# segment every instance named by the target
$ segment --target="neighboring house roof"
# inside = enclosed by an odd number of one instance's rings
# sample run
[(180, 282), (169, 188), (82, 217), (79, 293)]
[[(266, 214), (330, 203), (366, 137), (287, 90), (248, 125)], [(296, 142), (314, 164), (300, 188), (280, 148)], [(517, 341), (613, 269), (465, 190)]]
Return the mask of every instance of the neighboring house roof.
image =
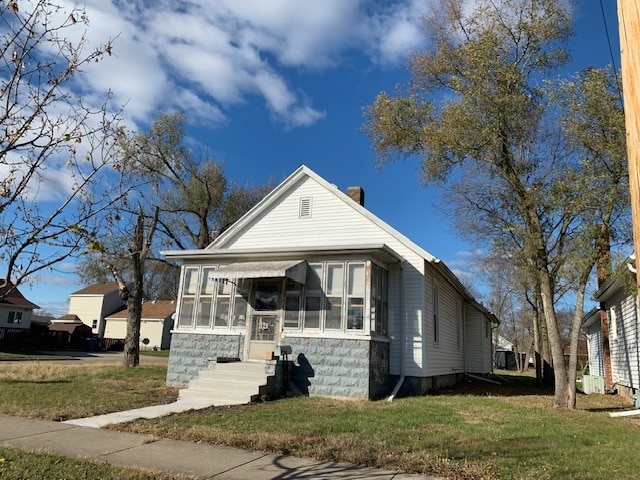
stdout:
[(0, 305), (14, 306), (29, 309), (37, 309), (41, 307), (31, 302), (25, 298), (16, 286), (9, 280), (4, 287), (0, 287)]
[(92, 328), (82, 323), (54, 323), (49, 326), (49, 331), (62, 331), (67, 332), (73, 335), (92, 335)]
[(498, 336), (496, 344), (496, 351), (513, 351), (516, 349), (515, 348), (514, 344), (505, 338), (501, 336)]
[(71, 294), (72, 295), (104, 295), (118, 290), (118, 286), (117, 282), (103, 282), (86, 287)]
[(52, 323), (63, 323), (70, 324), (74, 323), (79, 324), (83, 323), (82, 321), (77, 315), (73, 314), (67, 314), (53, 320)]
[[(206, 258), (208, 254), (223, 255), (227, 253), (236, 257), (240, 254), (245, 254), (249, 257), (255, 254), (263, 254), (296, 253), (289, 249), (261, 249), (257, 251), (247, 251), (243, 252), (236, 249), (228, 251), (225, 247), (249, 225), (267, 212), (282, 198), (289, 194), (305, 177), (309, 177), (349, 207), (356, 211), (400, 242), (409, 249), (431, 264), (437, 270), (473, 305), (485, 314), (494, 323), (499, 323), (498, 319), (482, 305), (478, 303), (450, 269), (439, 259), (428, 252), (404, 235), (389, 225), (344, 193), (334, 185), (328, 182), (306, 166), (302, 165), (267, 195), (241, 218), (214, 240), (209, 246), (202, 250), (167, 251), (161, 252), (168, 257), (179, 258)], [(341, 247), (333, 247), (333, 250), (341, 250), (371, 249), (375, 248), (388, 250), (391, 255), (397, 257), (396, 253), (386, 245), (348, 245)], [(311, 251), (318, 252), (324, 249), (316, 247), (309, 247), (298, 252)]]
[[(176, 310), (176, 303), (172, 300), (157, 300), (153, 301), (145, 301), (142, 306), (141, 320), (163, 320), (171, 316)], [(127, 318), (127, 309), (125, 307), (106, 317), (107, 320), (121, 320)]]

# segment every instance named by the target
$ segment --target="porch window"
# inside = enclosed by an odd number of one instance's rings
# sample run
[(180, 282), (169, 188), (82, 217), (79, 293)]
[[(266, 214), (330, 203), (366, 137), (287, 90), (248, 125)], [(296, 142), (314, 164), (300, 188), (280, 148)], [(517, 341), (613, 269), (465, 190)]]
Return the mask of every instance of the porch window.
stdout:
[(334, 330), (342, 328), (342, 313), (344, 290), (344, 264), (327, 264), (327, 270), (326, 293), (326, 307), (325, 328)]
[(217, 287), (214, 327), (229, 327), (229, 323), (230, 305), (232, 285), (230, 281), (224, 280), (218, 280)]
[(348, 305), (347, 310), (347, 330), (364, 330), (364, 310), (365, 288), (365, 264), (361, 263), (348, 263), (348, 275), (347, 298)]
[(284, 323), (284, 328), (298, 329), (300, 325), (301, 289), (302, 285), (290, 279), (286, 280), (285, 300)]
[(248, 303), (250, 282), (246, 279), (242, 279), (237, 282), (235, 291), (234, 304), (232, 318), (232, 326), (234, 327), (245, 328), (247, 319), (247, 307)]
[(371, 271), (371, 331), (382, 335), (386, 335), (388, 330), (388, 271), (372, 262)]
[(322, 304), (322, 286), (323, 264), (308, 264), (307, 273), (305, 295), (305, 305), (304, 328), (309, 329), (319, 329)]
[(185, 271), (183, 280), (182, 297), (178, 322), (178, 327), (191, 327), (193, 324), (194, 309), (198, 283), (198, 267), (185, 268)]
[(214, 289), (215, 281), (210, 277), (210, 273), (215, 269), (213, 268), (202, 268), (202, 275), (200, 283), (200, 292), (198, 306), (198, 311), (196, 321), (196, 327), (210, 327)]

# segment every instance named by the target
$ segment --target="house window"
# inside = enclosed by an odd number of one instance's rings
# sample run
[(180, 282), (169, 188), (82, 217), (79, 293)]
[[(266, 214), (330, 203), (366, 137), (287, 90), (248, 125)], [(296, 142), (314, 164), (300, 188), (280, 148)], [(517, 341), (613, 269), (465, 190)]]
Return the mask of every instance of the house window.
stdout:
[(303, 286), (290, 279), (286, 279), (285, 295), (284, 328), (299, 329), (300, 325), (300, 318), (301, 296), (302, 293), (301, 288)]
[(347, 308), (347, 330), (364, 330), (364, 310), (365, 288), (365, 263), (348, 263)]
[(386, 335), (388, 328), (388, 272), (384, 269), (373, 263), (371, 269), (371, 331), (384, 335)]
[(341, 263), (337, 264), (327, 264), (327, 271), (326, 287), (325, 291), (326, 295), (325, 318), (325, 329), (332, 330), (338, 330), (342, 329), (342, 310), (344, 302), (344, 264)]
[(9, 310), (7, 323), (12, 324), (20, 324), (22, 320), (22, 312), (16, 311), (10, 311)]
[(310, 218), (311, 216), (312, 200), (310, 197), (302, 197), (304, 198), (300, 198), (299, 213), (299, 218)]
[(98, 321), (97, 319), (93, 319), (92, 322), (92, 329), (97, 329), (98, 325)]
[(200, 288), (198, 306), (198, 310), (196, 320), (196, 327), (209, 327), (211, 322), (212, 305), (213, 299), (215, 281), (209, 276), (215, 269), (210, 267), (202, 268), (202, 274), (200, 284)]
[(229, 327), (230, 313), (230, 307), (232, 284), (230, 281), (224, 280), (219, 280), (217, 283), (216, 293), (215, 314), (214, 327)]
[(190, 267), (185, 269), (184, 274), (182, 292), (182, 296), (178, 321), (179, 327), (191, 327), (193, 324), (194, 309), (198, 283), (198, 268)]
[(434, 344), (439, 344), (439, 304), (440, 300), (439, 295), (439, 288), (438, 286), (434, 281), (433, 286), (432, 296), (433, 308), (433, 332)]
[(304, 328), (309, 329), (320, 329), (320, 320), (322, 305), (322, 286), (323, 264), (308, 264), (305, 290), (305, 303)]
[(232, 327), (246, 328), (247, 309), (249, 294), (249, 288), (250, 284), (248, 279), (242, 279), (237, 282), (235, 290), (233, 314), (232, 315)]

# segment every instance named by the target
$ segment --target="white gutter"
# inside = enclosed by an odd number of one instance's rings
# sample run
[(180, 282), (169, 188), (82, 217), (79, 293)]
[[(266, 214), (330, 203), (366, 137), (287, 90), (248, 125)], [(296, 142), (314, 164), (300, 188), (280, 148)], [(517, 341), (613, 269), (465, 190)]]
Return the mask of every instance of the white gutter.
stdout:
[(387, 399), (388, 403), (393, 401), (405, 379), (405, 344), (406, 340), (405, 335), (405, 302), (404, 279), (404, 267), (405, 260), (400, 261), (400, 341), (400, 377), (391, 394)]

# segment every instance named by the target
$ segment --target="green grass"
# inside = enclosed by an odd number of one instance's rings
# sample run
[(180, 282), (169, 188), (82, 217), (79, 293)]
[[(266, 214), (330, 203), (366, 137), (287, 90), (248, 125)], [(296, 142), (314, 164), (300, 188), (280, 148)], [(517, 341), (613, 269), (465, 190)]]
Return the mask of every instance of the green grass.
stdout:
[(2, 414), (56, 420), (63, 420), (85, 417), (157, 404), (169, 403), (177, 398), (177, 389), (166, 387), (166, 366), (139, 366), (135, 368), (127, 368), (117, 365), (60, 365), (55, 362), (24, 362), (9, 364), (0, 362), (0, 410)]
[(142, 350), (140, 351), (140, 355), (150, 356), (155, 357), (168, 358), (170, 353), (170, 350), (166, 349), (164, 350), (156, 350), (158, 351), (150, 350)]
[(103, 462), (98, 462), (80, 459), (67, 458), (52, 454), (4, 447), (0, 447), (0, 479), (45, 480), (159, 480), (186, 479), (191, 477), (168, 474), (149, 470), (115, 467)]
[(449, 478), (562, 479), (640, 478), (640, 449), (639, 420), (630, 418), (610, 418), (608, 412), (629, 405), (618, 397), (580, 395), (578, 407), (574, 412), (550, 409), (551, 396), (535, 389), (530, 378), (510, 377), (511, 383), (506, 387), (475, 383), (443, 395), (400, 399), (393, 402), (345, 401), (316, 398), (296, 398), (242, 407), (216, 408), (151, 420), (141, 420), (114, 428), (172, 438), (232, 446), (334, 461), (342, 461), (388, 469), (444, 476)]

